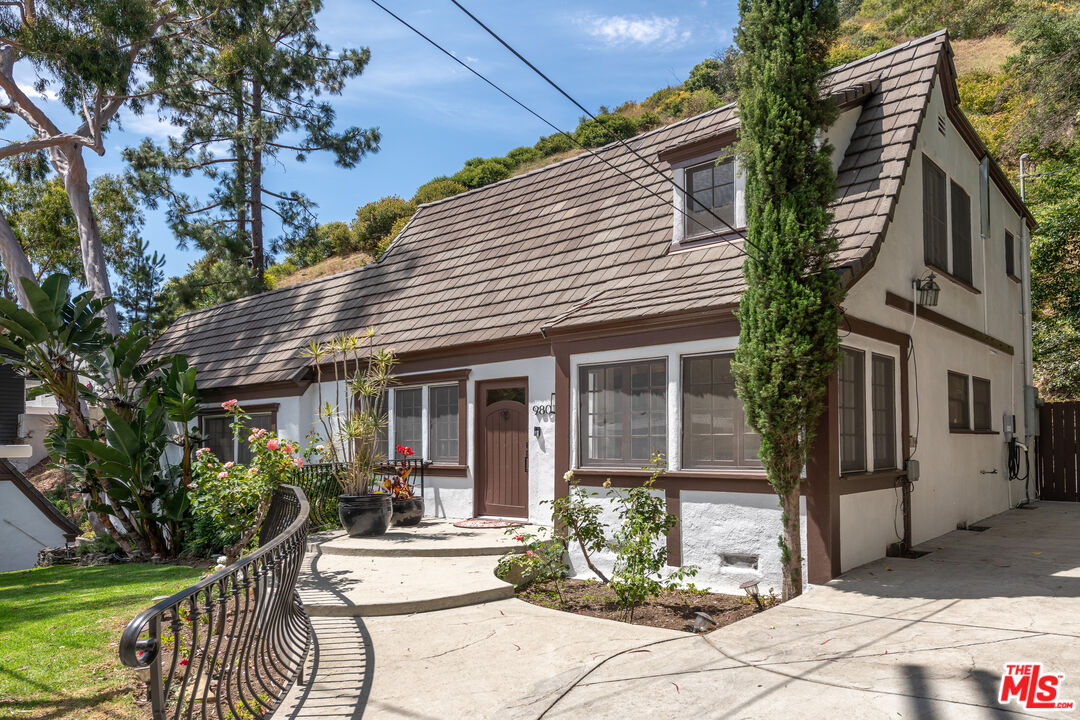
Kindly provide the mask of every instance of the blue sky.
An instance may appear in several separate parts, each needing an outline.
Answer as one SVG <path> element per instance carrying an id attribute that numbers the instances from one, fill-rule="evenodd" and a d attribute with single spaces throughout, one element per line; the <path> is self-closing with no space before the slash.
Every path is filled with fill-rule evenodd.
<path id="1" fill-rule="evenodd" d="M 364 74 L 350 82 L 341 96 L 332 99 L 340 126 L 380 127 L 382 138 L 381 149 L 351 170 L 339 169 L 328 156 L 312 155 L 306 162 L 271 167 L 266 186 L 274 190 L 299 190 L 316 201 L 318 221 L 351 220 L 357 206 L 389 194 L 411 197 L 417 186 L 435 176 L 454 173 L 471 157 L 500 155 L 517 146 L 533 144 L 547 128 L 365 0 L 327 0 L 318 18 L 320 37 L 335 48 L 368 46 L 372 59 Z M 590 109 L 643 99 L 656 89 L 682 81 L 694 64 L 729 44 L 738 13 L 735 0 L 674 3 L 587 0 L 571 4 L 545 2 L 466 0 L 462 3 Z M 562 128 L 573 129 L 580 113 L 446 0 L 382 0 L 387 6 Z M 91 174 L 123 170 L 120 151 L 147 136 L 160 140 L 176 130 L 150 112 L 144 116 L 122 115 L 123 127 L 107 136 L 105 157 L 86 155 Z M 178 249 L 160 213 L 150 213 L 144 234 L 152 248 L 166 256 L 168 275 L 182 274 L 198 254 Z"/>

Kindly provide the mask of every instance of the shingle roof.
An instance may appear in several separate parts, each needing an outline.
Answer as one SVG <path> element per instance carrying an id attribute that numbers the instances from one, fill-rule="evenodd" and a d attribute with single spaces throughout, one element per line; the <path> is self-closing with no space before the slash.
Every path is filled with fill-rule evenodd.
<path id="1" fill-rule="evenodd" d="M 402 353 L 535 335 L 543 328 L 567 328 L 682 311 L 706 310 L 736 304 L 743 286 L 739 249 L 724 243 L 669 253 L 673 230 L 672 183 L 658 176 L 620 146 L 614 144 L 535 171 L 421 207 L 379 263 L 181 316 L 154 345 L 155 353 L 185 353 L 199 369 L 199 384 L 204 389 L 298 380 L 307 367 L 299 352 L 309 341 L 374 325 L 381 342 Z M 825 91 L 844 97 L 867 96 L 839 171 L 834 228 L 841 241 L 838 262 L 858 275 L 871 264 L 894 207 L 947 37 L 942 31 L 832 70 L 824 80 Z M 735 106 L 728 105 L 629 140 L 642 157 L 653 158 L 662 150 L 736 129 Z M 659 200 L 597 158 L 597 153 L 665 198 Z"/>

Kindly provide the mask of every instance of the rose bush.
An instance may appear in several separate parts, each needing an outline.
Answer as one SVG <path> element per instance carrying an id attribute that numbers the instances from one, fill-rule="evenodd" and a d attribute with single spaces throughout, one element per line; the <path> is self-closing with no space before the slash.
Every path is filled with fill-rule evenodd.
<path id="1" fill-rule="evenodd" d="M 256 535 L 269 507 L 273 490 L 280 484 L 289 481 L 295 469 L 303 466 L 305 460 L 297 454 L 296 445 L 264 429 L 250 430 L 246 425 L 249 417 L 234 399 L 221 404 L 222 408 L 232 416 L 231 426 L 235 437 L 249 446 L 251 458 L 250 463 L 223 462 L 207 447 L 196 450 L 192 481 L 188 486 L 195 515 L 205 517 L 231 536 L 240 538 L 236 543 L 224 549 L 227 565 L 232 564 Z"/>

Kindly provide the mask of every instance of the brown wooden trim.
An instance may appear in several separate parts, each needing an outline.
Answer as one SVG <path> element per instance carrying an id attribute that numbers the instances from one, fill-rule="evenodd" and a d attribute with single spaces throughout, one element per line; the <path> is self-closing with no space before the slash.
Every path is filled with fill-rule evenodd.
<path id="1" fill-rule="evenodd" d="M 285 382 L 260 383 L 247 386 L 201 389 L 199 393 L 199 402 L 212 403 L 218 403 L 233 399 L 241 401 L 257 399 L 281 397 L 294 397 L 304 394 L 311 383 L 307 381 L 283 381 Z"/>
<path id="2" fill-rule="evenodd" d="M 918 317 L 969 338 L 1011 355 L 1015 353 L 1012 345 L 928 308 L 919 308 Z M 913 302 L 890 291 L 886 291 L 885 304 L 909 314 L 913 313 Z"/>
<path id="3" fill-rule="evenodd" d="M 571 394 L 570 369 L 571 365 L 569 351 L 563 346 L 553 346 L 553 353 L 555 357 L 555 405 L 556 411 L 555 434 L 555 450 L 554 465 L 555 469 L 554 488 L 554 497 L 559 498 L 566 497 L 570 489 L 564 475 L 569 471 L 571 463 L 571 450 L 570 446 L 571 430 L 570 414 Z"/>
<path id="4" fill-rule="evenodd" d="M 463 467 L 466 471 L 462 474 L 467 476 L 468 470 L 467 441 L 468 433 L 468 405 L 467 384 L 465 380 L 461 380 L 458 384 L 458 410 L 459 418 L 458 429 L 459 437 L 458 466 Z"/>
<path id="5" fill-rule="evenodd" d="M 668 533 L 666 537 L 667 557 L 667 565 L 677 567 L 682 565 L 681 538 L 681 512 L 680 489 L 668 486 L 665 490 L 665 498 L 666 512 L 676 517 L 676 523 Z"/>
<path id="6" fill-rule="evenodd" d="M 737 130 L 731 129 L 690 142 L 676 145 L 660 150 L 657 154 L 658 159 L 662 162 L 673 164 L 695 159 L 696 158 L 732 145 L 737 138 Z"/>
<path id="7" fill-rule="evenodd" d="M 982 291 L 970 283 L 955 275 L 935 264 L 931 263 L 926 263 L 926 267 L 930 269 L 936 274 L 953 283 L 965 290 L 974 294 L 982 294 Z"/>
<path id="8" fill-rule="evenodd" d="M 468 466 L 464 464 L 455 465 L 445 464 L 431 464 L 425 470 L 426 476 L 441 477 L 468 477 Z"/>
<path id="9" fill-rule="evenodd" d="M 981 429 L 979 430 L 963 428 L 949 428 L 949 434 L 972 435 L 997 435 L 1001 433 L 993 429 Z"/>
<path id="10" fill-rule="evenodd" d="M 654 487 L 658 489 L 676 489 L 681 491 L 728 492 L 774 494 L 774 490 L 763 473 L 753 473 L 739 474 L 734 473 L 718 474 L 710 474 L 706 472 L 669 471 L 656 480 Z M 585 487 L 601 487 L 605 481 L 610 480 L 612 486 L 623 488 L 640 487 L 643 482 L 651 476 L 651 471 L 620 468 L 607 469 L 583 468 L 573 470 L 573 478 Z"/>
<path id="11" fill-rule="evenodd" d="M 557 342 L 560 351 L 576 354 L 643 347 L 689 341 L 738 336 L 739 326 L 731 311 L 710 312 L 707 317 L 698 319 L 698 324 L 673 326 L 663 325 L 647 329 L 645 324 L 639 323 L 635 330 L 621 334 L 598 337 L 594 334 L 586 332 L 578 338 L 559 338 Z"/>
<path id="12" fill-rule="evenodd" d="M 807 477 L 804 483 L 806 497 L 808 580 L 814 584 L 823 584 L 841 573 L 841 551 L 839 494 L 840 458 L 838 436 L 839 423 L 838 412 L 838 374 L 834 372 L 828 383 L 826 408 L 819 418 L 813 445 L 807 461 Z"/>
<path id="13" fill-rule="evenodd" d="M 470 368 L 436 372 L 407 374 L 395 374 L 396 386 L 407 387 L 422 385 L 437 385 L 441 384 L 448 385 L 452 383 L 466 380 L 472 372 Z"/>
<path id="14" fill-rule="evenodd" d="M 78 527 L 68 518 L 64 515 L 7 459 L 0 458 L 0 480 L 8 480 L 52 523 L 62 532 L 67 542 L 74 542 L 79 532 Z"/>
<path id="15" fill-rule="evenodd" d="M 1006 274 L 1007 278 L 1017 284 L 1022 284 L 1022 279 L 1014 274 Z"/>
<path id="16" fill-rule="evenodd" d="M 842 474 L 837 485 L 838 495 L 845 495 L 893 488 L 899 485 L 901 481 L 907 477 L 906 471 L 898 469 Z"/>

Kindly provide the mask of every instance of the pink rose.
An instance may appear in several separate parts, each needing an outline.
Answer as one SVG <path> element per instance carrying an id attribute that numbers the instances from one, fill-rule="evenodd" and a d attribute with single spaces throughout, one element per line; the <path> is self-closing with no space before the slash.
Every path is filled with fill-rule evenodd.
<path id="1" fill-rule="evenodd" d="M 224 464 L 224 468 L 229 469 L 227 468 L 231 468 L 235 465 L 233 461 L 229 461 Z"/>
<path id="2" fill-rule="evenodd" d="M 219 473 L 218 472 L 217 478 L 219 479 L 223 479 L 227 478 L 228 474 L 227 472 L 223 471 Z"/>
<path id="3" fill-rule="evenodd" d="M 290 444 L 286 444 L 284 447 L 284 451 L 289 454 L 293 454 L 295 452 L 294 447 Z"/>
<path id="4" fill-rule="evenodd" d="M 271 438 L 267 443 L 267 449 L 274 451 L 278 450 L 280 446 L 279 440 Z"/>
<path id="5" fill-rule="evenodd" d="M 256 436 L 261 438 L 267 434 L 267 430 L 263 428 L 261 428 L 256 432 Z"/>
<path id="6" fill-rule="evenodd" d="M 221 406 L 224 410 L 230 412 L 236 409 L 238 403 L 237 399 L 232 399 L 222 403 Z"/>
<path id="7" fill-rule="evenodd" d="M 248 470 L 248 474 L 249 476 L 253 476 L 257 474 L 258 473 L 258 469 L 254 467 L 253 467 Z"/>
<path id="8" fill-rule="evenodd" d="M 301 457 L 296 457 L 293 462 L 293 463 L 296 468 L 300 468 L 303 467 L 305 460 Z"/>
<path id="9" fill-rule="evenodd" d="M 532 550 L 527 550 L 526 553 L 527 556 L 532 557 L 534 556 L 534 551 Z"/>
<path id="10" fill-rule="evenodd" d="M 255 441 L 256 437 L 254 434 L 252 434 L 248 436 L 248 442 L 250 443 Z"/>
<path id="11" fill-rule="evenodd" d="M 199 457 L 210 450 L 208 447 L 202 447 L 204 448 L 200 448 L 195 451 L 195 457 Z"/>

